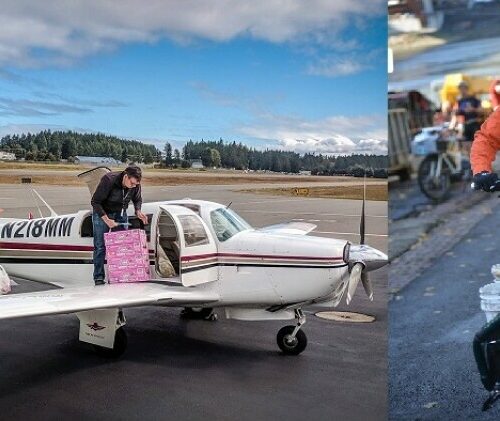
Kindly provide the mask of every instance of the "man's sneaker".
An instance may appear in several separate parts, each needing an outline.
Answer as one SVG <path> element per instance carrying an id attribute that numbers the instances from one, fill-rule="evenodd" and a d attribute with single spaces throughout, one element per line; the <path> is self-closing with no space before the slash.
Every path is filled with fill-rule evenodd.
<path id="1" fill-rule="evenodd" d="M 96 279 L 98 280 L 94 280 L 96 286 L 101 285 L 105 285 L 105 281 L 101 279 Z"/>

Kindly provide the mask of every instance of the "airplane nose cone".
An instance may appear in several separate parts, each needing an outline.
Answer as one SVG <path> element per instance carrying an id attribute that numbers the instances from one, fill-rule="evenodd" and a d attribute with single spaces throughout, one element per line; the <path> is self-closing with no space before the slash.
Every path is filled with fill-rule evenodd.
<path id="1" fill-rule="evenodd" d="M 370 271 L 378 269 L 388 264 L 388 256 L 384 253 L 374 248 L 367 245 L 353 245 L 350 247 L 349 260 L 351 262 L 360 262 L 364 263 L 367 271 Z"/>

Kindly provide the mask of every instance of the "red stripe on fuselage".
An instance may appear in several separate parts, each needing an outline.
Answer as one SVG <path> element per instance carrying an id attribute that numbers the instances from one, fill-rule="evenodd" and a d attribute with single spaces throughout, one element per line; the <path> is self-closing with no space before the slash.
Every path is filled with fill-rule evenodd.
<path id="1" fill-rule="evenodd" d="M 28 250 L 51 251 L 88 251 L 92 252 L 95 248 L 92 246 L 74 245 L 52 244 L 28 243 L 1 242 L 0 242 L 0 249 L 21 250 Z M 149 250 L 150 254 L 154 252 L 154 250 Z"/>
<path id="2" fill-rule="evenodd" d="M 68 245 L 56 244 L 25 243 L 4 242 L 0 242 L 0 249 L 30 250 L 56 251 L 93 251 L 93 247 L 91 246 Z"/>
<path id="3" fill-rule="evenodd" d="M 315 260 L 319 261 L 328 260 L 341 261 L 344 259 L 341 257 L 329 257 L 307 256 L 280 255 L 267 255 L 251 254 L 229 253 L 212 253 L 206 254 L 184 256 L 181 257 L 181 261 L 189 261 L 196 260 L 205 259 L 213 257 L 237 257 L 242 258 L 265 259 L 276 259 L 299 260 Z"/>
<path id="4" fill-rule="evenodd" d="M 343 261 L 343 257 L 329 257 L 307 256 L 281 255 L 268 255 L 241 253 L 207 253 L 209 254 L 204 254 L 184 256 L 181 257 L 181 261 L 191 261 L 217 257 L 233 257 L 240 258 L 263 259 L 284 259 L 288 260 L 331 261 Z M 93 246 L 74 245 L 52 244 L 6 242 L 5 242 L 0 242 L 0 249 L 23 250 L 57 251 L 93 251 Z M 155 251 L 149 250 L 150 253 Z"/>

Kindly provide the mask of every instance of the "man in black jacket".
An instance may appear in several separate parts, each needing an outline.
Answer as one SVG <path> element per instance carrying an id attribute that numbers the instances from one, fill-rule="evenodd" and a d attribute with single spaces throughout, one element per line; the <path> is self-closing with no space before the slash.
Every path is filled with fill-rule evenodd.
<path id="1" fill-rule="evenodd" d="M 127 211 L 130 201 L 133 201 L 136 216 L 145 224 L 149 223 L 147 217 L 141 210 L 142 203 L 141 188 L 140 184 L 142 176 L 141 168 L 131 165 L 121 172 L 111 172 L 104 175 L 101 180 L 92 197 L 91 204 L 93 208 L 93 213 L 92 217 L 93 225 L 94 247 L 93 262 L 94 260 L 94 272 L 93 277 L 96 285 L 103 285 L 105 277 L 104 265 L 106 252 L 104 241 L 104 233 L 116 227 L 121 223 L 128 223 Z"/>

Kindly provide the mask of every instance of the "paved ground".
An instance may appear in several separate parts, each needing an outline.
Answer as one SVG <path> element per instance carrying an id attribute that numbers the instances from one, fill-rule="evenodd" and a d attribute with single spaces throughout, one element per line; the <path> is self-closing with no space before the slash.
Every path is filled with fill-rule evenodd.
<path id="1" fill-rule="evenodd" d="M 421 193 L 416 180 L 412 180 L 404 182 L 392 182 L 389 191 L 389 254 L 392 261 L 409 250 L 421 241 L 426 239 L 428 233 L 438 226 L 447 222 L 450 216 L 476 205 L 485 198 L 482 194 L 471 190 L 464 182 L 454 184 L 446 200 L 439 203 L 433 202 Z"/>
<path id="2" fill-rule="evenodd" d="M 257 227 L 293 220 L 301 220 L 319 225 L 315 231 L 318 235 L 333 236 L 355 242 L 359 241 L 359 217 L 361 202 L 357 200 L 344 200 L 313 198 L 289 197 L 244 193 L 238 191 L 249 187 L 241 185 L 148 187 L 144 189 L 144 202 L 185 198 L 212 200 L 226 205 L 232 202 L 231 208 L 253 225 Z M 33 186 L 58 213 L 68 213 L 89 207 L 90 197 L 87 187 Z M 0 207 L 4 209 L 1 217 L 25 217 L 31 210 L 37 217 L 38 213 L 35 203 L 41 204 L 39 200 L 33 197 L 27 185 L 0 185 Z M 368 201 L 366 206 L 367 222 L 367 240 L 370 245 L 384 250 L 387 232 L 387 202 Z M 278 187 L 270 184 L 264 184 L 263 187 Z M 48 211 L 42 207 L 42 211 L 47 217 Z M 295 183 L 296 187 L 307 184 Z"/>
<path id="3" fill-rule="evenodd" d="M 376 321 L 370 324 L 340 324 L 319 319 L 310 313 L 305 329 L 309 339 L 308 349 L 299 357 L 284 357 L 276 350 L 275 335 L 284 322 L 249 323 L 223 320 L 216 322 L 180 321 L 177 309 L 140 308 L 127 311 L 129 347 L 124 357 L 117 361 L 104 361 L 76 340 L 78 324 L 73 315 L 0 322 L 0 405 L 2 419 L 89 419 L 221 419 L 262 420 L 283 418 L 294 420 L 312 419 L 317 420 L 385 420 L 387 416 L 387 272 L 385 268 L 373 273 L 375 301 L 369 303 L 360 287 L 349 310 L 375 315 Z M 210 199 L 224 203 L 233 202 L 232 207 L 253 225 L 260 226 L 295 219 L 310 221 L 318 225 L 316 234 L 358 241 L 360 201 L 346 200 L 287 198 L 232 192 L 241 186 L 203 186 L 152 188 L 145 192 L 145 201 L 185 197 Z M 39 191 L 60 214 L 88 206 L 88 193 L 85 189 L 71 188 L 39 187 Z M 367 205 L 367 243 L 387 251 L 387 203 L 370 201 Z M 33 209 L 29 193 L 18 186 L 0 186 L 0 202 L 5 211 L 2 216 L 23 216 Z M 16 292 L 44 288 L 41 284 L 21 280 Z"/>
<path id="4" fill-rule="evenodd" d="M 490 266 L 499 262 L 497 233 L 499 229 L 500 206 L 496 206 L 490 215 L 479 219 L 477 224 L 456 246 L 446 253 L 390 302 L 389 358 L 390 362 L 390 420 L 453 420 L 457 419 L 478 420 L 497 420 L 500 416 L 500 405 L 486 415 L 480 412 L 481 404 L 487 395 L 480 382 L 473 357 L 471 347 L 473 336 L 486 321 L 481 309 L 478 293 L 479 287 L 491 281 Z"/>

